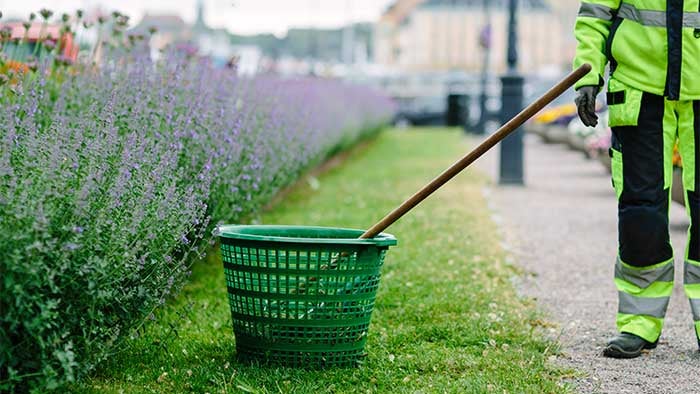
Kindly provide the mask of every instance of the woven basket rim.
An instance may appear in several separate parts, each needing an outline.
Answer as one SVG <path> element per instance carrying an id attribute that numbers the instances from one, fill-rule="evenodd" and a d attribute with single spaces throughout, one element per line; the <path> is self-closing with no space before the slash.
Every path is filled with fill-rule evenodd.
<path id="1" fill-rule="evenodd" d="M 240 240 L 280 243 L 342 245 L 365 245 L 381 247 L 397 246 L 397 240 L 392 234 L 382 233 L 371 239 L 359 239 L 365 230 L 333 227 L 305 226 L 256 225 L 223 225 L 218 228 L 218 236 L 222 238 Z"/>

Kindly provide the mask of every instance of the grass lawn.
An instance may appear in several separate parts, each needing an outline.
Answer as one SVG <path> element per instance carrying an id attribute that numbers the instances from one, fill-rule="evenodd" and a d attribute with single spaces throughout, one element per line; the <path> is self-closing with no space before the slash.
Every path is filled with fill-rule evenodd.
<path id="1" fill-rule="evenodd" d="M 567 389 L 559 384 L 562 373 L 546 362 L 557 346 L 542 339 L 536 327 L 542 323 L 532 304 L 517 297 L 509 279 L 518 272 L 504 262 L 504 255 L 481 192 L 486 179 L 470 169 L 388 230 L 399 238 L 399 245 L 388 252 L 366 348 L 369 354 L 361 368 L 351 369 L 308 371 L 242 365 L 236 362 L 234 341 L 221 263 L 217 255 L 195 265 L 192 281 L 178 297 L 170 302 L 139 337 L 129 340 L 123 350 L 72 390 L 79 393 L 168 393 L 172 392 L 223 393 L 243 392 L 258 393 L 444 393 L 522 393 L 561 392 Z M 468 150 L 469 145 L 459 132 L 434 129 L 386 132 L 366 148 L 353 152 L 345 164 L 296 188 L 283 201 L 260 218 L 261 223 L 319 225 L 367 228 Z"/>

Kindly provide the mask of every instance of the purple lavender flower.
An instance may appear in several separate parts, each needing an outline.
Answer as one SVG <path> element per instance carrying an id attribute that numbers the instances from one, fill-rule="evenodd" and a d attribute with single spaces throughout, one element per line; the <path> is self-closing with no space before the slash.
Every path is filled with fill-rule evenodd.
<path id="1" fill-rule="evenodd" d="M 50 310 L 40 331 L 28 332 L 26 344 L 14 351 L 18 365 L 30 365 L 35 359 L 46 360 L 56 372 L 64 369 L 54 356 L 60 347 L 41 338 L 69 338 L 82 352 L 76 372 L 88 370 L 92 361 L 110 350 L 115 330 L 126 332 L 145 318 L 156 318 L 150 311 L 165 302 L 163 290 L 174 291 L 190 272 L 186 268 L 173 269 L 173 261 L 191 261 L 197 250 L 215 237 L 210 231 L 218 221 L 236 222 L 256 211 L 284 187 L 294 182 L 301 172 L 333 151 L 341 142 L 357 140 L 364 132 L 387 123 L 395 108 L 389 99 L 368 89 L 333 80 L 263 76 L 242 79 L 230 70 L 215 69 L 210 63 L 193 60 L 191 50 L 164 52 L 160 61 L 153 61 L 148 50 L 135 41 L 132 49 L 105 49 L 98 67 L 77 68 L 60 79 L 41 71 L 13 86 L 15 93 L 0 94 L 0 164 L 2 213 L 13 220 L 0 220 L 0 256 L 0 272 L 27 269 L 43 281 L 33 288 L 50 289 L 66 277 L 60 306 Z M 29 320 L 37 317 L 29 311 L 43 310 L 36 300 L 49 299 L 30 294 L 26 305 L 10 305 L 8 312 Z M 94 326 L 96 331 L 87 342 L 82 336 L 86 309 L 94 312 Z"/>
<path id="2" fill-rule="evenodd" d="M 76 250 L 80 247 L 77 244 L 70 242 L 64 244 L 64 249 L 71 252 Z"/>
<path id="3" fill-rule="evenodd" d="M 55 41 L 52 39 L 48 39 L 43 42 L 43 45 L 47 50 L 52 51 L 56 46 L 56 41 Z"/>

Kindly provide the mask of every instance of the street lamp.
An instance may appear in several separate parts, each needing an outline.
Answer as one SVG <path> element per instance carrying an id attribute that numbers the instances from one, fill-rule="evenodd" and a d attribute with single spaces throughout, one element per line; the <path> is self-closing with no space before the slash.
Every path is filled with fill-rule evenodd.
<path id="1" fill-rule="evenodd" d="M 490 59 L 492 39 L 492 32 L 491 15 L 489 3 L 489 0 L 483 0 L 483 4 L 482 4 L 485 16 L 486 24 L 480 33 L 479 41 L 484 53 L 481 77 L 480 98 L 479 97 L 480 110 L 480 114 L 478 122 L 475 128 L 475 132 L 478 134 L 485 134 L 486 130 L 486 124 L 488 117 L 487 109 L 488 91 L 488 72 L 490 63 Z"/>
<path id="2" fill-rule="evenodd" d="M 508 64 L 508 72 L 501 77 L 502 85 L 502 101 L 501 119 L 504 124 L 523 109 L 523 92 L 524 78 L 518 74 L 517 67 L 518 60 L 517 43 L 517 0 L 509 0 L 508 52 L 507 60 Z M 524 185 L 523 162 L 523 137 L 522 128 L 509 136 L 501 143 L 500 158 L 500 174 L 499 183 L 503 185 Z"/>
<path id="3" fill-rule="evenodd" d="M 453 22 L 457 13 L 458 7 L 458 0 L 451 0 L 447 9 L 445 17 L 446 29 L 447 61 L 448 76 L 447 87 L 448 91 L 447 100 L 446 123 L 449 127 L 463 127 L 466 132 L 467 126 L 466 122 L 467 100 L 466 95 L 461 91 L 460 82 L 455 72 L 458 68 L 459 64 L 459 57 L 462 52 L 462 47 L 458 45 L 461 41 L 457 40 L 458 47 L 455 49 L 455 31 Z"/>

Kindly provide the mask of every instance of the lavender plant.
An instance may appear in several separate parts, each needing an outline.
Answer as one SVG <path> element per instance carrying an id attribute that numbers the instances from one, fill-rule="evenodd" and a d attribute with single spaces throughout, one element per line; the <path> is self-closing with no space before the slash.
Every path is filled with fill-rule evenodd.
<path id="1" fill-rule="evenodd" d="M 288 81 L 269 76 L 243 80 L 229 70 L 213 69 L 206 61 L 168 52 L 159 63 L 151 61 L 144 43 L 135 42 L 128 48 L 118 48 L 109 53 L 101 68 L 87 67 L 64 75 L 60 82 L 41 70 L 25 77 L 19 84 L 0 86 L 0 270 L 0 390 L 49 390 L 76 379 L 118 349 L 121 337 L 135 334 L 152 313 L 180 288 L 187 276 L 190 263 L 209 241 L 212 227 L 219 222 L 236 222 L 256 211 L 283 187 L 294 181 L 303 170 L 379 128 L 391 118 L 393 107 L 389 100 L 365 88 L 346 85 L 338 81 L 302 78 Z"/>

